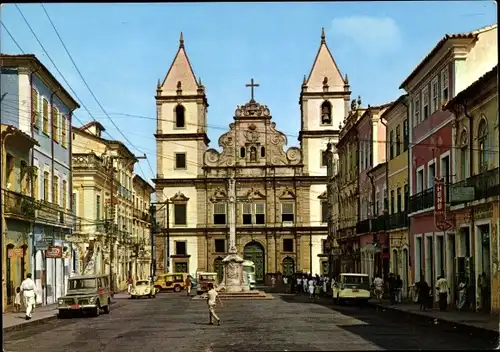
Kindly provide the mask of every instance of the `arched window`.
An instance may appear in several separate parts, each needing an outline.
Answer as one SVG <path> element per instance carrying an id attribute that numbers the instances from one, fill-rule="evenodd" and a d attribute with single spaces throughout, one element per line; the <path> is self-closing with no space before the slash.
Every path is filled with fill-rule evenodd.
<path id="1" fill-rule="evenodd" d="M 485 119 L 482 119 L 478 126 L 478 132 L 477 136 L 478 140 L 478 147 L 479 155 L 478 160 L 479 172 L 483 172 L 487 170 L 488 164 L 488 139 L 487 124 Z"/>
<path id="2" fill-rule="evenodd" d="M 185 108 L 180 104 L 176 106 L 175 111 L 175 127 L 178 128 L 184 128 L 185 126 Z"/>
<path id="3" fill-rule="evenodd" d="M 330 102 L 326 101 L 324 101 L 321 106 L 321 124 L 331 124 L 332 122 L 332 107 Z"/>
<path id="4" fill-rule="evenodd" d="M 460 166 L 461 170 L 460 174 L 461 180 L 465 180 L 467 178 L 469 161 L 468 140 L 467 130 L 465 130 L 461 133 L 460 140 Z"/>

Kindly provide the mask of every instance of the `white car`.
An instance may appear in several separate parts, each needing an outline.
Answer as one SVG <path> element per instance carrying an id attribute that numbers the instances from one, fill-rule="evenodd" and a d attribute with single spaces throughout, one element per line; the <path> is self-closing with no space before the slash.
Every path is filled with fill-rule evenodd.
<path id="1" fill-rule="evenodd" d="M 134 299 L 142 297 L 155 298 L 156 298 L 157 289 L 156 291 L 156 289 L 150 281 L 146 280 L 140 280 L 136 282 L 136 284 L 132 287 L 131 292 L 131 298 Z"/>

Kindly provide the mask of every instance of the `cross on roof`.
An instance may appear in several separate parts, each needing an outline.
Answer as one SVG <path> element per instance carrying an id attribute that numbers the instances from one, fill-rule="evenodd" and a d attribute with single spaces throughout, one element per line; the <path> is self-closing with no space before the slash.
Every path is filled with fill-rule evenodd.
<path id="1" fill-rule="evenodd" d="M 254 87 L 258 87 L 261 85 L 257 84 L 254 84 L 254 80 L 252 77 L 250 84 L 246 84 L 246 87 L 251 87 L 251 101 L 254 101 Z"/>

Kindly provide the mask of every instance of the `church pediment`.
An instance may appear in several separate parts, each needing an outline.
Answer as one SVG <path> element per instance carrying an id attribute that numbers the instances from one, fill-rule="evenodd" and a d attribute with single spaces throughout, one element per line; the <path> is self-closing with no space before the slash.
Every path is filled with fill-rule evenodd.
<path id="1" fill-rule="evenodd" d="M 224 188 L 220 187 L 221 188 L 217 188 L 210 199 L 213 202 L 217 202 L 225 200 L 228 198 L 226 190 Z"/>
<path id="2" fill-rule="evenodd" d="M 259 190 L 255 190 L 252 188 L 245 193 L 245 197 L 252 199 L 264 199 L 266 198 L 265 194 L 261 193 Z"/>
<path id="3" fill-rule="evenodd" d="M 191 198 L 186 197 L 181 191 L 178 191 L 174 196 L 170 198 L 170 201 L 175 202 L 186 202 Z"/>
<path id="4" fill-rule="evenodd" d="M 289 188 L 288 187 L 280 194 L 279 198 L 282 199 L 295 199 L 296 197 L 295 193 Z"/>

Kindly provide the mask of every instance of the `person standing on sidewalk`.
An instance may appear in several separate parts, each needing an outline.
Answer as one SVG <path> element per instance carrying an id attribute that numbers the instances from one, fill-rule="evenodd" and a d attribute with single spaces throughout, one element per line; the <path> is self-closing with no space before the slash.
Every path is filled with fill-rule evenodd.
<path id="1" fill-rule="evenodd" d="M 429 304 L 429 294 L 430 288 L 428 284 L 425 280 L 423 276 L 422 276 L 419 282 L 416 284 L 418 297 L 418 301 L 420 304 L 420 309 L 421 311 L 425 311 L 425 310 Z"/>
<path id="2" fill-rule="evenodd" d="M 130 275 L 127 281 L 127 290 L 130 295 L 132 289 L 133 283 L 133 279 Z"/>
<path id="3" fill-rule="evenodd" d="M 218 316 L 217 316 L 215 312 L 216 300 L 218 297 L 218 293 L 216 292 L 212 283 L 208 284 L 207 300 L 209 311 L 209 325 L 213 325 L 213 319 L 215 319 L 216 320 L 218 325 L 220 325 L 220 320 Z M 219 301 L 220 303 L 220 299 L 219 297 Z"/>
<path id="4" fill-rule="evenodd" d="M 192 284 L 190 275 L 189 275 L 186 277 L 185 284 L 186 289 L 187 293 L 188 298 L 191 294 L 191 288 Z"/>
<path id="5" fill-rule="evenodd" d="M 444 274 L 438 278 L 438 279 L 436 283 L 436 289 L 438 290 L 439 294 L 439 307 L 440 311 L 446 311 L 447 309 L 448 301 L 447 303 L 448 296 L 449 290 L 450 292 L 450 287 L 448 282 L 444 276 Z"/>
<path id="6" fill-rule="evenodd" d="M 35 303 L 35 294 L 36 286 L 34 282 L 31 278 L 32 277 L 31 273 L 28 273 L 26 279 L 22 282 L 20 287 L 23 294 L 25 306 L 26 308 L 26 320 L 30 320 L 32 317 L 32 310 Z"/>
<path id="7" fill-rule="evenodd" d="M 402 303 L 402 296 L 403 280 L 402 280 L 400 275 L 397 275 L 396 282 L 396 303 Z"/>

